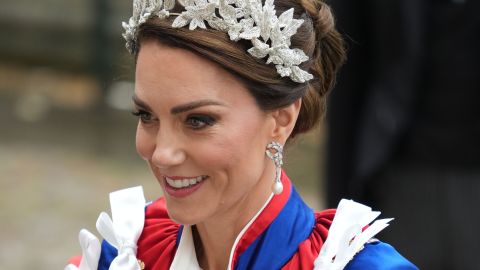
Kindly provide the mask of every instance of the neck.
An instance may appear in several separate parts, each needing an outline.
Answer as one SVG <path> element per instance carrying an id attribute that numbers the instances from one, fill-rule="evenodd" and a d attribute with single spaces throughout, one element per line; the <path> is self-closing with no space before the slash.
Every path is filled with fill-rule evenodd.
<path id="1" fill-rule="evenodd" d="M 263 173 L 262 178 L 258 183 L 258 186 L 249 194 L 240 199 L 232 208 L 218 216 L 213 217 L 210 219 L 195 225 L 192 229 L 197 257 L 201 268 L 207 270 L 223 270 L 227 269 L 229 262 L 230 254 L 236 239 L 242 230 L 255 215 L 257 214 L 267 201 L 271 194 L 271 186 L 273 182 L 274 172 L 269 169 Z"/>

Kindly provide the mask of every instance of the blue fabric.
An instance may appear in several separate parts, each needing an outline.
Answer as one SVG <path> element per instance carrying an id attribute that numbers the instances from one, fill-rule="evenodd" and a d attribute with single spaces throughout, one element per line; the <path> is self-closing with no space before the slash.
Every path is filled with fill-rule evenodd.
<path id="1" fill-rule="evenodd" d="M 117 249 L 109 244 L 107 241 L 103 240 L 102 243 L 101 254 L 98 267 L 98 270 L 108 270 L 109 268 L 111 263 L 116 256 L 117 258 L 118 253 Z"/>
<path id="2" fill-rule="evenodd" d="M 381 242 L 376 242 L 365 245 L 364 249 L 356 255 L 352 261 L 345 267 L 345 270 L 414 270 L 418 270 L 418 268 L 398 253 L 391 245 Z"/>
<path id="3" fill-rule="evenodd" d="M 179 230 L 177 234 L 176 241 L 176 248 L 178 248 L 180 241 L 180 240 L 184 227 L 182 224 L 179 228 Z"/>
<path id="4" fill-rule="evenodd" d="M 272 270 L 279 269 L 288 262 L 297 251 L 300 244 L 307 239 L 312 232 L 315 220 L 313 211 L 303 202 L 292 185 L 292 192 L 286 204 L 277 217 L 265 231 L 239 256 L 235 270 L 263 270 L 267 269 Z"/>
<path id="5" fill-rule="evenodd" d="M 304 203 L 292 185 L 292 192 L 286 204 L 277 217 L 271 224 L 239 257 L 235 270 L 274 270 L 281 269 L 291 258 L 297 251 L 299 245 L 308 238 L 312 231 L 315 220 L 313 211 Z M 403 257 L 391 246 L 382 242 L 375 242 L 366 245 L 362 251 L 357 254 L 349 264 L 348 263 L 344 270 L 417 270 L 419 269 Z M 112 261 L 117 256 L 118 251 L 104 240 L 102 244 L 101 256 L 99 262 L 98 270 L 108 270 Z M 178 232 L 177 247 L 183 227 L 183 225 Z"/>

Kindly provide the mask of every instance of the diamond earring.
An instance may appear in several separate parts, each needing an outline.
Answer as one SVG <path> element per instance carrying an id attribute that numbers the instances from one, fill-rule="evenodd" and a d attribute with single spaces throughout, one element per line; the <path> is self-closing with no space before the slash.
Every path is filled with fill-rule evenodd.
<path id="1" fill-rule="evenodd" d="M 272 141 L 267 145 L 266 150 L 266 155 L 271 159 L 272 159 L 276 167 L 274 184 L 272 185 L 272 189 L 273 193 L 277 195 L 282 193 L 283 189 L 283 185 L 280 178 L 281 176 L 281 168 L 283 164 L 283 146 L 279 143 L 275 141 Z"/>

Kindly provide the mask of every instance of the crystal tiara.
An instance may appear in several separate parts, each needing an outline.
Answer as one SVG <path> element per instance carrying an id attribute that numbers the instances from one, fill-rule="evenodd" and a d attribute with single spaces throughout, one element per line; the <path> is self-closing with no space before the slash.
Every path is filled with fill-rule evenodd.
<path id="1" fill-rule="evenodd" d="M 310 59 L 303 51 L 297 48 L 290 49 L 291 39 L 305 20 L 299 19 L 293 19 L 293 8 L 284 12 L 277 18 L 273 0 L 266 0 L 263 6 L 261 0 L 177 0 L 186 9 L 180 13 L 170 12 L 176 4 L 175 0 L 133 0 L 133 14 L 128 23 L 123 22 L 122 25 L 125 30 L 123 36 L 126 41 L 126 47 L 130 53 L 133 53 L 134 45 L 137 41 L 137 29 L 150 18 L 156 17 L 164 19 L 170 16 L 177 16 L 173 22 L 171 27 L 178 28 L 188 25 L 190 30 L 201 28 L 206 29 L 206 21 L 211 28 L 227 33 L 232 41 L 245 40 L 250 40 L 253 46 L 247 51 L 253 56 L 260 59 L 267 57 L 266 64 L 273 63 L 281 77 L 288 77 L 295 82 L 302 83 L 313 79 L 313 75 L 299 68 L 300 64 Z"/>

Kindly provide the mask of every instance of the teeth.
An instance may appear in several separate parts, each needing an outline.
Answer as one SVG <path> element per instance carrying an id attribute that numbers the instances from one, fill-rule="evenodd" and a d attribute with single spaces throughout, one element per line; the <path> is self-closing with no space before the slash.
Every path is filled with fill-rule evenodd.
<path id="1" fill-rule="evenodd" d="M 189 178 L 177 180 L 170 179 L 172 178 L 165 177 L 166 180 L 169 185 L 175 188 L 183 188 L 191 186 L 201 182 L 204 178 L 203 176 L 199 176 L 195 178 Z"/>

